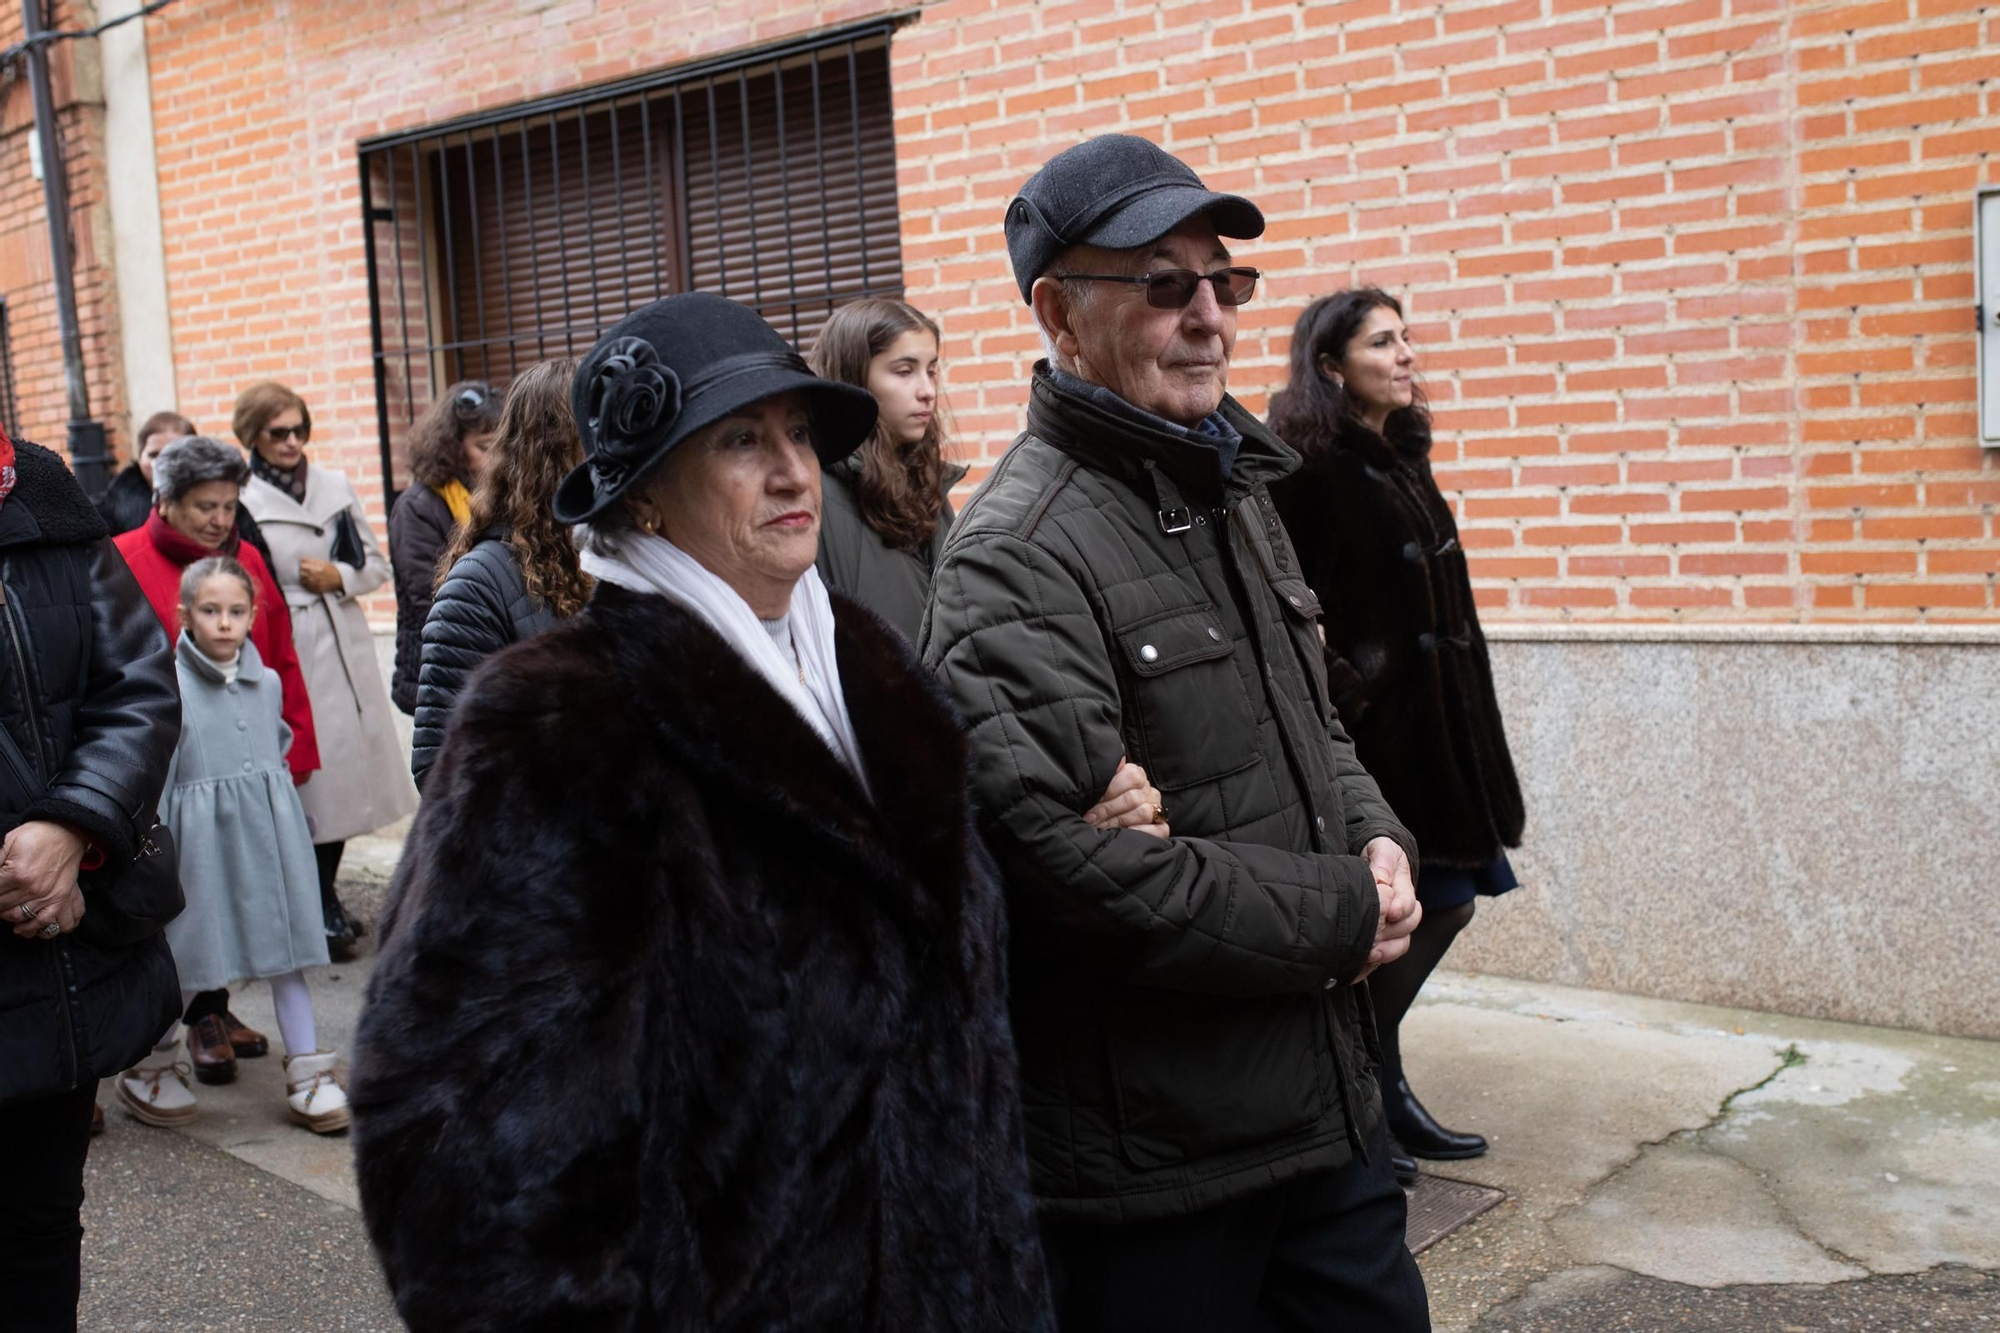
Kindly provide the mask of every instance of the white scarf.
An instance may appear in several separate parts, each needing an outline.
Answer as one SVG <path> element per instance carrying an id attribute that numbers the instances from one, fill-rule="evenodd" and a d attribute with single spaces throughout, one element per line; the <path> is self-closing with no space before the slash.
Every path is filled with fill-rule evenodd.
<path id="1" fill-rule="evenodd" d="M 751 606 L 721 578 L 663 537 L 639 533 L 621 536 L 615 555 L 594 549 L 586 528 L 576 530 L 582 569 L 597 579 L 638 592 L 658 594 L 681 603 L 710 626 L 789 703 L 867 788 L 860 748 L 844 700 L 835 650 L 833 613 L 828 593 L 815 568 L 809 568 L 794 587 L 788 612 L 797 664 L 788 662 Z"/>

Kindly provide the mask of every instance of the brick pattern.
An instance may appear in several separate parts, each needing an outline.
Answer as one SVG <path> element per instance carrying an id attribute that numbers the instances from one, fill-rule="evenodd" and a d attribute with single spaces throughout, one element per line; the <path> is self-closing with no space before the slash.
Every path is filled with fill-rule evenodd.
<path id="1" fill-rule="evenodd" d="M 34 114 L 26 66 L 20 65 L 18 76 L 0 85 L 0 292 L 7 300 L 10 352 L 14 369 L 18 418 L 1 423 L 10 434 L 64 450 L 69 412 L 41 181 L 34 173 Z M 129 422 L 110 253 L 110 219 L 104 192 L 104 108 L 95 88 L 94 53 L 58 43 L 51 55 L 51 86 L 70 187 L 77 310 L 91 412 L 107 429 L 114 452 L 123 453 Z M 0 47 L 19 41 L 23 29 L 19 6 L 0 9 Z M 57 26 L 71 27 L 83 22 L 78 4 L 57 5 Z"/>
<path id="2" fill-rule="evenodd" d="M 905 268 L 912 298 L 944 319 L 952 399 L 968 452 L 987 465 L 1017 429 L 1038 340 L 1009 278 L 997 220 L 1014 187 L 1053 150 L 1115 128 L 1150 136 L 1266 209 L 1272 228 L 1241 253 L 1272 276 L 1243 318 L 1233 387 L 1255 409 L 1281 381 L 1291 319 L 1310 297 L 1353 282 L 1379 282 L 1405 297 L 1423 342 L 1442 482 L 1458 502 L 1482 603 L 1493 618 L 1909 619 L 2000 618 L 2000 459 L 1973 441 L 1970 190 L 2000 180 L 2000 5 L 1959 0 L 1428 0 L 944 0 L 926 5 L 893 44 Z M 883 0 L 459 0 L 426 6 L 420 25 L 394 0 L 287 6 L 205 0 L 147 19 L 181 408 L 215 431 L 250 379 L 285 378 L 314 403 L 321 461 L 344 467 L 379 501 L 356 140 L 897 9 Z M 1 123 L 0 286 L 13 293 L 25 419 L 60 436 L 60 364 L 34 315 L 33 232 L 16 103 Z M 103 263 L 81 277 L 95 328 L 94 387 L 115 362 Z M 86 128 L 76 177 L 81 221 L 96 202 Z"/>
<path id="3" fill-rule="evenodd" d="M 1051 152 L 1089 133 L 1117 129 L 1149 136 L 1266 209 L 1271 229 L 1238 251 L 1272 277 L 1244 314 L 1231 387 L 1254 408 L 1282 381 L 1291 320 L 1310 297 L 1357 282 L 1383 285 L 1405 298 L 1424 350 L 1441 482 L 1456 499 L 1488 616 L 1724 619 L 1995 618 L 2000 458 L 1975 444 L 1970 191 L 2000 178 L 2000 6 L 1944 0 L 1837 5 L 1770 0 L 1253 3 L 1019 5 L 947 0 L 895 44 L 906 268 L 914 299 L 939 311 L 950 335 L 950 384 L 960 424 L 986 463 L 1016 429 L 1038 340 L 1009 278 L 996 223 L 1016 184 Z"/>
<path id="4" fill-rule="evenodd" d="M 210 0 L 175 7 L 148 21 L 148 42 L 180 407 L 206 428 L 225 434 L 235 395 L 256 378 L 280 378 L 308 399 L 315 418 L 314 459 L 345 469 L 380 522 L 382 496 L 356 144 L 364 138 L 532 99 L 884 12 L 882 0 L 729 4 L 691 0 L 470 0 L 426 5 L 418 24 L 403 0 L 276 6 L 250 0 Z"/>

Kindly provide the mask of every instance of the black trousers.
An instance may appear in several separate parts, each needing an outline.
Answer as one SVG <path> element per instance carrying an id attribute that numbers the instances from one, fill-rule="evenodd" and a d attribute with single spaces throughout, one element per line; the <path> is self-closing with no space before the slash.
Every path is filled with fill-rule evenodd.
<path id="1" fill-rule="evenodd" d="M 0 1142 L 23 1148 L 12 1156 L 4 1188 L 0 1188 L 0 1323 L 12 1333 L 75 1333 L 80 1287 L 83 1181 L 97 1081 L 92 1080 L 72 1092 L 0 1109 Z"/>
<path id="2" fill-rule="evenodd" d="M 1405 1243 L 1406 1200 L 1388 1165 L 1387 1139 L 1379 1129 L 1368 1144 L 1368 1157 L 1338 1169 L 1311 1173 L 1225 1204 L 1180 1217 L 1116 1225 L 1044 1221 L 1041 1234 L 1054 1288 L 1059 1327 L 1066 1333 L 1403 1333 L 1426 1333 L 1431 1327 L 1423 1279 Z"/>

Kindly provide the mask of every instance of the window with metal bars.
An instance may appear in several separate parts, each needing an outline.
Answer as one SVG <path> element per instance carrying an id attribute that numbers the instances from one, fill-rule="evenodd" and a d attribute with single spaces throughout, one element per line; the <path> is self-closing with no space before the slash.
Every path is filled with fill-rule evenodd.
<path id="1" fill-rule="evenodd" d="M 623 314 L 664 294 L 694 290 L 717 292 L 755 308 L 803 352 L 834 308 L 863 296 L 902 295 L 902 280 L 888 60 L 890 21 L 879 22 L 362 143 L 360 161 L 381 456 L 386 486 L 392 494 L 406 477 L 402 447 L 410 425 L 455 380 L 484 379 L 502 388 L 524 367 L 546 357 L 581 354 Z"/>
<path id="2" fill-rule="evenodd" d="M 8 302 L 4 296 L 0 296 L 0 425 L 10 435 L 16 435 L 23 429 L 19 418 L 15 378 L 11 348 L 11 332 L 8 315 Z"/>

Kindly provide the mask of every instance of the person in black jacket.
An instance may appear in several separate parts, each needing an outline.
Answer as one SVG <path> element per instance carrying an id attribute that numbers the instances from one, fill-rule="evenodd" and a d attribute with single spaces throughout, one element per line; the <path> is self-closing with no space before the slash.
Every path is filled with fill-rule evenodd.
<path id="1" fill-rule="evenodd" d="M 442 742 L 450 711 L 475 667 L 500 648 L 531 637 L 580 612 L 593 585 L 581 568 L 568 528 L 556 522 L 549 509 L 558 484 L 584 457 L 568 396 L 576 365 L 574 359 L 554 359 L 531 366 L 510 385 L 487 459 L 470 502 L 469 521 L 457 531 L 439 564 L 435 597 L 422 624 L 411 767 L 420 788 Z"/>
<path id="2" fill-rule="evenodd" d="M 499 423 L 500 400 L 491 387 L 481 381 L 455 383 L 413 426 L 409 447 L 412 485 L 397 495 L 389 520 L 388 533 L 397 608 L 396 641 L 390 693 L 395 706 L 408 715 L 416 710 L 421 637 L 437 581 L 441 553 L 468 524 L 472 488 L 478 481 Z"/>
<path id="3" fill-rule="evenodd" d="M 30 443 L 11 444 L 0 433 L 0 828 L 6 829 L 0 862 L 0 1107 L 0 1141 L 16 1149 L 0 1197 L 0 1280 L 6 1328 L 23 1333 L 74 1330 L 79 1289 L 83 1169 L 97 1081 L 136 1063 L 180 1011 L 178 979 L 157 920 L 136 931 L 118 912 L 116 876 L 144 851 L 178 736 L 180 716 L 174 662 L 167 636 L 110 540 L 105 524 L 59 456 Z"/>
<path id="4" fill-rule="evenodd" d="M 932 572 L 954 517 L 948 495 L 967 470 L 943 459 L 946 435 L 940 401 L 940 329 L 929 317 L 902 301 L 869 297 L 836 310 L 818 337 L 810 361 L 816 374 L 869 390 L 882 409 L 876 428 L 852 456 L 828 465 L 823 483 L 824 510 L 817 567 L 830 587 L 858 600 L 915 643 L 930 599 Z"/>
<path id="5" fill-rule="evenodd" d="M 1384 1060 L 1384 1104 L 1391 1132 L 1407 1154 L 1436 1160 L 1475 1157 L 1487 1149 L 1483 1137 L 1440 1127 L 1412 1093 L 1402 1068 L 1399 1026 L 1422 985 L 1473 915 L 1476 897 L 1502 893 L 1518 885 L 1503 849 L 1519 845 L 1525 816 L 1453 513 L 1430 472 L 1430 422 L 1416 379 L 1416 360 L 1398 301 L 1378 289 L 1356 289 L 1320 299 L 1302 313 L 1293 336 L 1290 385 L 1273 399 L 1270 426 L 1305 457 L 1305 466 L 1272 491 L 1326 617 L 1326 660 L 1333 701 L 1366 766 L 1419 842 L 1424 860 L 1416 889 L 1425 914 L 1405 957 L 1380 969 L 1371 981 Z M 1399 1169 L 1413 1177 L 1416 1164 L 1405 1157 Z"/>

